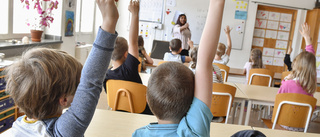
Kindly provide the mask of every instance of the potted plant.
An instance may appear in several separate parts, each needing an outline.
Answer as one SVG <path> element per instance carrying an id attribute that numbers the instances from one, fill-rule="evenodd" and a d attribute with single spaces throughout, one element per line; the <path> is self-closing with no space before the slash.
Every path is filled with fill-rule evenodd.
<path id="1" fill-rule="evenodd" d="M 53 23 L 53 19 L 54 20 L 52 11 L 58 8 L 58 1 L 56 0 L 20 0 L 24 5 L 24 7 L 28 10 L 35 10 L 34 16 L 31 18 L 27 19 L 26 24 L 30 27 L 31 33 L 31 40 L 36 42 L 40 42 L 41 40 L 41 36 L 45 27 L 50 27 L 50 23 Z M 46 6 L 46 8 L 43 7 Z"/>

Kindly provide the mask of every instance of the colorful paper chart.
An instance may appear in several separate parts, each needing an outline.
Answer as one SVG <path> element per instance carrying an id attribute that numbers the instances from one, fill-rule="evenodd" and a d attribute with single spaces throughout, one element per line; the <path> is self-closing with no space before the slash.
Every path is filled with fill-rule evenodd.
<path id="1" fill-rule="evenodd" d="M 263 48 L 263 56 L 274 56 L 274 52 L 275 50 L 271 48 Z"/>
<path id="2" fill-rule="evenodd" d="M 274 46 L 278 49 L 287 49 L 288 42 L 286 41 L 277 40 L 276 42 L 276 46 Z"/>
<path id="3" fill-rule="evenodd" d="M 274 58 L 273 61 L 273 65 L 276 66 L 284 66 L 284 63 L 283 58 Z"/>
<path id="4" fill-rule="evenodd" d="M 275 49 L 274 56 L 275 57 L 277 57 L 284 58 L 286 53 L 286 50 Z"/>
<path id="5" fill-rule="evenodd" d="M 291 24 L 292 20 L 292 14 L 281 13 L 280 21 L 285 22 L 290 22 Z"/>
<path id="6" fill-rule="evenodd" d="M 280 22 L 279 29 L 279 30 L 284 31 L 290 31 L 291 27 L 291 23 Z"/>
<path id="7" fill-rule="evenodd" d="M 277 31 L 268 30 L 267 29 L 265 38 L 267 38 L 276 39 L 277 37 Z"/>
<path id="8" fill-rule="evenodd" d="M 278 34 L 277 39 L 284 40 L 289 40 L 289 32 L 280 32 L 279 30 Z"/>
<path id="9" fill-rule="evenodd" d="M 279 21 L 280 19 L 280 13 L 276 12 L 269 12 L 269 16 L 268 19 L 270 20 Z"/>
<path id="10" fill-rule="evenodd" d="M 273 57 L 271 57 L 263 56 L 262 59 L 264 65 L 272 65 L 273 63 Z"/>
<path id="11" fill-rule="evenodd" d="M 256 18 L 255 27 L 260 28 L 266 28 L 267 26 L 267 20 L 257 19 Z"/>
<path id="12" fill-rule="evenodd" d="M 264 39 L 262 38 L 253 38 L 253 45 L 256 46 L 263 47 L 264 43 Z"/>
<path id="13" fill-rule="evenodd" d="M 254 32 L 254 36 L 259 37 L 263 37 L 261 38 L 265 37 L 265 30 L 263 29 L 255 29 Z"/>
<path id="14" fill-rule="evenodd" d="M 268 30 L 269 29 L 277 30 L 279 25 L 279 22 L 273 21 L 268 21 L 267 26 Z"/>

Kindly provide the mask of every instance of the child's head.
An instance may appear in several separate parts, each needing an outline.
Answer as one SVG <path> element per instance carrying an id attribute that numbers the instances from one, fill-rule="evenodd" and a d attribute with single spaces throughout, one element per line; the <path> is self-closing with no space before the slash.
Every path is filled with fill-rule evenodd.
<path id="1" fill-rule="evenodd" d="M 172 62 L 168 62 L 160 65 L 153 71 L 148 83 L 147 93 L 147 97 L 148 103 L 154 115 L 156 115 L 158 119 L 163 120 L 169 120 L 177 123 L 185 116 L 192 102 L 194 95 L 194 75 L 192 71 L 181 63 Z"/>
<path id="2" fill-rule="evenodd" d="M 180 39 L 172 39 L 170 42 L 169 47 L 171 51 L 175 52 L 180 53 L 182 49 L 181 47 L 182 43 Z"/>
<path id="3" fill-rule="evenodd" d="M 303 51 L 293 60 L 292 65 L 292 74 L 293 78 L 298 78 L 299 81 L 302 88 L 307 92 L 311 94 L 313 94 L 316 90 L 317 85 L 316 84 L 316 60 L 314 54 L 306 51 Z"/>
<path id="4" fill-rule="evenodd" d="M 216 54 L 220 57 L 225 54 L 226 48 L 226 47 L 223 43 L 219 43 L 217 49 Z"/>
<path id="5" fill-rule="evenodd" d="M 252 63 L 253 62 L 252 68 L 263 68 L 262 55 L 262 53 L 260 49 L 254 49 L 251 51 L 251 55 L 250 59 Z"/>
<path id="6" fill-rule="evenodd" d="M 191 68 L 194 69 L 196 68 L 197 58 L 198 47 L 194 47 L 191 52 L 190 55 L 192 61 Z"/>
<path id="7" fill-rule="evenodd" d="M 70 105 L 78 85 L 80 81 L 81 72 L 82 68 L 82 64 L 70 55 L 65 52 L 54 49 L 42 48 L 35 48 L 29 50 L 22 55 L 22 59 L 18 61 L 10 66 L 6 68 L 6 75 L 7 84 L 6 89 L 10 94 L 17 106 L 30 118 L 38 119 L 42 119 L 62 113 L 62 109 Z M 65 99 L 67 100 L 60 100 Z"/>
<path id="8" fill-rule="evenodd" d="M 126 39 L 122 37 L 117 37 L 116 40 L 114 48 L 114 51 L 112 53 L 112 60 L 115 61 L 122 60 L 124 61 L 126 59 L 128 51 L 128 44 Z"/>
<path id="9" fill-rule="evenodd" d="M 142 36 L 140 34 L 138 37 L 138 45 L 139 47 L 143 47 L 144 45 L 144 41 Z"/>

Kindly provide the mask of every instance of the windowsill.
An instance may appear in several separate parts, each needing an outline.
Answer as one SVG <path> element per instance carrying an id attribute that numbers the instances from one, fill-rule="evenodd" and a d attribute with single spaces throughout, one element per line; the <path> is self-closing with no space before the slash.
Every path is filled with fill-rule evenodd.
<path id="1" fill-rule="evenodd" d="M 59 44 L 64 42 L 61 40 L 44 39 L 41 40 L 41 42 L 32 42 L 30 38 L 30 42 L 28 44 L 16 43 L 15 44 L 8 42 L 1 41 L 0 44 L 0 49 L 7 49 L 20 47 L 31 46 L 38 46 L 52 44 Z"/>

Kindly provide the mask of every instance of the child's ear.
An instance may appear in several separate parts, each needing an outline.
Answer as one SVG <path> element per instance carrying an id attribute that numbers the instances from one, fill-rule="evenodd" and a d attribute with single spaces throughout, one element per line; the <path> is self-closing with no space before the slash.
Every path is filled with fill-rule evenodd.
<path id="1" fill-rule="evenodd" d="M 124 56 L 126 59 L 128 55 L 128 51 L 126 51 L 124 55 Z"/>
<path id="2" fill-rule="evenodd" d="M 182 49 L 181 47 L 179 50 L 179 54 L 182 50 Z"/>
<path id="3" fill-rule="evenodd" d="M 68 106 L 68 101 L 67 97 L 63 96 L 64 97 L 60 97 L 59 102 L 60 105 L 64 107 Z"/>

